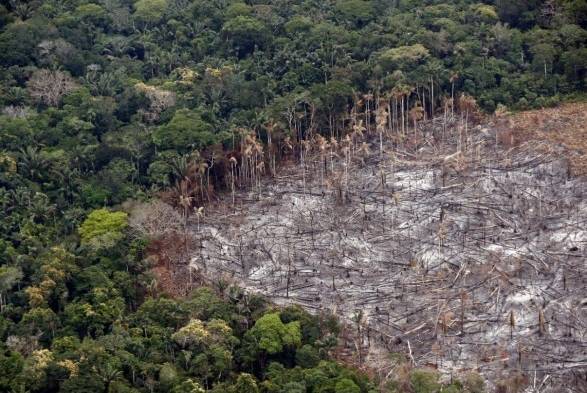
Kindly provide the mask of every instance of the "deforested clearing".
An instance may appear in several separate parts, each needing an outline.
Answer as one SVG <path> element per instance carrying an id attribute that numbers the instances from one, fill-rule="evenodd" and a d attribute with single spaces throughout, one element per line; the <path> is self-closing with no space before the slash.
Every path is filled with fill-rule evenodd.
<path id="1" fill-rule="evenodd" d="M 345 339 L 338 356 L 385 378 L 394 372 L 393 352 L 405 355 L 416 366 L 437 368 L 447 380 L 472 370 L 494 384 L 519 373 L 536 378 L 543 390 L 582 385 L 580 371 L 586 368 L 587 308 L 586 300 L 587 182 L 583 173 L 586 105 L 572 104 L 558 108 L 487 119 L 482 125 L 467 128 L 457 121 L 438 120 L 422 124 L 416 133 L 426 141 L 416 149 L 391 143 L 394 135 L 386 135 L 382 152 L 375 132 L 351 138 L 339 146 L 320 150 L 315 142 L 304 153 L 303 164 L 297 160 L 245 192 L 237 192 L 234 202 L 228 195 L 192 225 L 191 269 L 209 281 L 227 280 L 263 294 L 278 304 L 296 303 L 313 312 L 331 312 L 346 321 Z"/>

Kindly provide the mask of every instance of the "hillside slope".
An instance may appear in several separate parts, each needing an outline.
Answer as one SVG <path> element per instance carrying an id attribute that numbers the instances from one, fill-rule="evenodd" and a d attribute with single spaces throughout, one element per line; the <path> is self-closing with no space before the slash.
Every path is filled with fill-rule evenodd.
<path id="1" fill-rule="evenodd" d="M 302 302 L 310 309 L 332 309 L 350 322 L 339 358 L 380 369 L 383 376 L 405 375 L 400 390 L 415 390 L 408 370 L 389 372 L 387 347 L 407 354 L 404 366 L 432 364 L 447 373 L 478 357 L 470 337 L 477 339 L 475 320 L 494 326 L 512 308 L 510 342 L 498 331 L 499 346 L 485 358 L 510 352 L 537 311 L 541 336 L 530 335 L 528 343 L 546 343 L 551 355 L 558 353 L 547 337 L 561 340 L 562 358 L 581 368 L 574 341 L 583 340 L 583 315 L 575 292 L 584 275 L 576 260 L 584 251 L 579 225 L 584 213 L 579 175 L 584 174 L 584 111 L 533 111 L 519 131 L 506 120 L 476 131 L 468 127 L 484 113 L 547 107 L 583 96 L 587 87 L 587 5 L 579 0 L 0 0 L 0 391 L 43 393 L 69 392 L 166 393 L 216 389 L 223 392 L 286 391 L 336 391 L 368 393 L 372 384 L 358 374 L 332 364 L 302 372 L 294 366 L 327 358 L 336 332 L 328 327 L 324 340 L 317 340 L 315 323 L 300 328 L 315 332 L 300 342 L 290 333 L 303 313 L 273 315 L 261 321 L 285 333 L 285 352 L 268 356 L 286 367 L 281 372 L 270 366 L 253 328 L 265 311 L 258 297 L 249 297 L 229 285 L 231 280 L 274 297 L 277 302 Z M 543 304 L 544 312 L 509 303 L 527 282 L 528 268 L 540 279 L 553 277 L 553 302 Z M 556 130 L 569 121 L 577 121 L 571 134 L 535 135 L 532 127 L 543 124 Z M 221 341 L 214 331 L 228 328 L 221 348 L 206 340 L 188 346 L 186 332 Z M 547 382 L 575 385 L 574 368 L 553 373 Z M 489 279 L 467 296 L 461 294 L 486 267 Z M 536 356 L 521 345 L 520 367 L 530 371 Z M 481 369 L 490 382 L 499 377 L 497 362 Z M 568 317 L 573 327 L 564 339 L 557 319 Z M 480 312 L 478 299 L 495 298 L 494 308 Z M 214 285 L 216 294 L 194 292 L 202 281 Z M 521 277 L 506 265 L 519 256 Z M 519 197 L 509 189 L 524 189 Z"/>

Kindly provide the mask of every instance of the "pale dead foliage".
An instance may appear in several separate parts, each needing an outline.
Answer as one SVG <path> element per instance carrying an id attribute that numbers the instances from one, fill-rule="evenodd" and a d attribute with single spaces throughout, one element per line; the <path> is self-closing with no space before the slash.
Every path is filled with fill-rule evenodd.
<path id="1" fill-rule="evenodd" d="M 163 111 L 175 105 L 176 101 L 176 97 L 175 93 L 152 86 L 147 85 L 141 82 L 135 85 L 136 90 L 143 93 L 150 100 L 150 107 L 148 111 L 143 111 L 143 116 L 146 121 L 151 122 L 157 121 Z"/>
<path id="2" fill-rule="evenodd" d="M 60 38 L 56 40 L 43 40 L 38 46 L 39 53 L 43 63 L 51 65 L 60 62 L 62 62 L 72 55 L 75 50 L 74 46 L 68 42 Z"/>
<path id="3" fill-rule="evenodd" d="M 22 106 L 16 106 L 11 105 L 4 107 L 2 110 L 2 114 L 10 118 L 24 118 L 29 115 L 30 111 L 30 109 L 26 107 Z"/>
<path id="4" fill-rule="evenodd" d="M 548 142 L 548 146 L 554 146 L 564 149 L 566 159 L 568 159 L 571 173 L 576 176 L 582 176 L 587 175 L 587 103 L 569 103 L 557 107 L 527 111 L 507 116 L 503 115 L 497 119 L 497 124 L 500 129 L 498 136 L 499 142 L 507 147 L 516 146 L 528 141 L 535 140 Z"/>
<path id="5" fill-rule="evenodd" d="M 34 101 L 51 106 L 57 106 L 60 102 L 63 96 L 74 90 L 77 86 L 75 80 L 70 76 L 63 72 L 55 70 L 40 69 L 35 71 L 27 83 L 27 90 L 29 94 Z"/>
<path id="6" fill-rule="evenodd" d="M 182 219 L 179 213 L 171 206 L 159 200 L 156 200 L 149 203 L 144 203 L 138 204 L 132 208 L 129 220 L 129 226 L 142 235 L 152 239 L 161 237 L 163 235 L 174 232 L 180 232 L 182 229 Z"/>

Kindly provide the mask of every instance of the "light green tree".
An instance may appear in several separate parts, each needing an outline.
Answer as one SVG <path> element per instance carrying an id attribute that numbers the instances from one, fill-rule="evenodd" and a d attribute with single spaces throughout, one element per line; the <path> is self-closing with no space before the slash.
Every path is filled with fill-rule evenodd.
<path id="1" fill-rule="evenodd" d="M 430 53 L 421 43 L 408 46 L 402 46 L 385 50 L 379 56 L 379 61 L 383 67 L 389 70 L 393 70 L 398 68 L 403 69 L 407 69 L 419 63 L 429 57 Z"/>
<path id="2" fill-rule="evenodd" d="M 205 391 L 200 385 L 200 384 L 196 382 L 191 379 L 188 379 L 175 386 L 171 389 L 171 393 L 204 393 Z"/>
<path id="3" fill-rule="evenodd" d="M 363 0 L 340 0 L 336 2 L 336 9 L 344 18 L 353 22 L 354 24 L 361 25 L 367 22 L 373 18 L 373 13 L 372 2 Z"/>
<path id="4" fill-rule="evenodd" d="M 159 22 L 163 16 L 168 6 L 167 0 L 138 0 L 135 4 L 135 9 L 134 16 L 139 20 L 145 23 L 149 24 L 153 24 Z"/>
<path id="5" fill-rule="evenodd" d="M 19 268 L 11 266 L 0 266 L 0 312 L 3 311 L 4 307 L 6 303 L 6 296 L 8 291 L 14 287 L 23 277 L 23 273 Z"/>
<path id="6" fill-rule="evenodd" d="M 439 376 L 435 371 L 422 369 L 417 369 L 412 371 L 410 375 L 410 383 L 412 388 L 415 393 L 434 393 L 439 391 L 441 387 L 438 381 Z"/>
<path id="7" fill-rule="evenodd" d="M 361 391 L 359 387 L 352 380 L 347 378 L 342 379 L 336 383 L 335 388 L 335 392 L 338 393 L 360 393 Z"/>
<path id="8" fill-rule="evenodd" d="M 240 15 L 227 21 L 224 25 L 222 31 L 224 35 L 232 41 L 234 47 L 241 56 L 248 53 L 252 52 L 256 46 L 261 47 L 265 44 L 269 37 L 268 31 L 261 21 L 252 17 Z"/>
<path id="9" fill-rule="evenodd" d="M 123 212 L 111 212 L 106 209 L 99 209 L 91 212 L 79 228 L 79 233 L 83 244 L 98 248 L 110 247 L 123 238 L 123 230 L 127 227 L 128 223 L 127 213 Z"/>
<path id="10" fill-rule="evenodd" d="M 255 378 L 251 375 L 247 373 L 241 373 L 238 377 L 232 391 L 230 392 L 239 393 L 258 393 L 259 391 Z"/>
<path id="11" fill-rule="evenodd" d="M 301 334 L 299 321 L 295 321 L 285 324 L 281 320 L 278 313 L 269 313 L 258 319 L 249 333 L 257 339 L 259 348 L 270 354 L 275 354 L 283 351 L 284 347 L 296 347 L 301 345 Z"/>
<path id="12" fill-rule="evenodd" d="M 214 132 L 212 125 L 203 120 L 201 116 L 196 112 L 185 109 L 180 109 L 174 115 L 170 122 L 157 128 L 153 134 L 153 141 L 160 149 L 174 149 L 182 152 L 191 151 L 195 148 L 200 148 L 220 142 L 224 134 Z"/>

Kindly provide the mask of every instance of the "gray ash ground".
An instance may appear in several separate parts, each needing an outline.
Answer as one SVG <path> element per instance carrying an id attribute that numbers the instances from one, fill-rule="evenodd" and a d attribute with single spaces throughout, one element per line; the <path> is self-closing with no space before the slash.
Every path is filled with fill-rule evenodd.
<path id="1" fill-rule="evenodd" d="M 431 134 L 420 149 L 410 152 L 399 150 L 387 143 L 381 156 L 376 135 L 370 138 L 370 154 L 350 146 L 346 159 L 341 152 L 331 160 L 329 153 L 307 152 L 305 174 L 299 165 L 292 165 L 248 192 L 238 192 L 235 207 L 228 195 L 222 206 L 207 215 L 193 232 L 202 244 L 192 259 L 192 266 L 211 279 L 227 276 L 251 291 L 261 292 L 278 304 L 296 303 L 313 312 L 330 311 L 347 322 L 361 351 L 355 351 L 356 361 L 364 363 L 384 376 L 393 375 L 392 353 L 402 353 L 416 365 L 436 367 L 446 378 L 476 369 L 491 383 L 522 371 L 539 391 L 576 391 L 587 384 L 587 179 L 569 177 L 566 160 L 552 148 L 548 154 L 543 147 L 530 143 L 508 149 L 496 145 L 493 130 L 479 127 L 472 131 L 463 153 L 457 153 L 456 134 L 445 143 L 433 143 Z"/>

